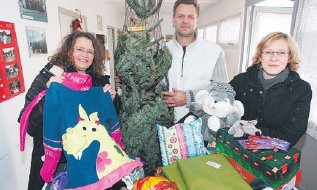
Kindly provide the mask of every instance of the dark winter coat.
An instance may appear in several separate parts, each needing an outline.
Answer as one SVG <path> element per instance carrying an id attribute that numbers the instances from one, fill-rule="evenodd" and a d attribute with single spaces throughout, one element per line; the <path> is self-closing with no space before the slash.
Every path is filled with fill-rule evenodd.
<path id="1" fill-rule="evenodd" d="M 305 134 L 307 128 L 310 109 L 310 105 L 312 97 L 312 91 L 310 85 L 306 81 L 302 80 L 297 72 L 291 71 L 285 81 L 274 85 L 265 92 L 258 78 L 258 72 L 259 70 L 258 65 L 254 65 L 248 68 L 247 72 L 237 75 L 230 83 L 236 92 L 235 100 L 239 100 L 243 103 L 245 110 L 242 120 L 257 120 L 258 122 L 257 127 L 262 130 L 263 135 L 274 137 L 287 141 L 294 145 L 297 143 L 301 136 Z"/>
<path id="2" fill-rule="evenodd" d="M 33 150 L 32 154 L 30 174 L 29 179 L 28 190 L 38 189 L 42 189 L 44 182 L 40 175 L 40 170 L 43 164 L 43 160 L 40 159 L 44 155 L 43 136 L 43 109 L 44 107 L 45 95 L 40 101 L 34 108 L 30 116 L 27 131 L 28 134 L 33 137 Z M 35 78 L 26 94 L 24 107 L 21 111 L 18 120 L 20 123 L 20 119 L 24 110 L 35 97 L 41 92 L 47 88 L 46 84 L 52 75 L 50 71 L 53 65 L 48 62 L 40 72 Z M 109 79 L 110 77 L 106 75 L 101 77 L 98 77 L 92 74 L 92 68 L 88 68 L 86 73 L 92 76 L 92 86 L 99 86 L 103 87 L 105 84 L 109 84 Z M 66 72 L 77 72 L 73 65 L 67 68 Z M 119 108 L 120 103 L 117 96 L 114 101 L 116 109 L 120 109 Z M 65 163 L 67 161 L 62 156 L 61 163 Z"/>

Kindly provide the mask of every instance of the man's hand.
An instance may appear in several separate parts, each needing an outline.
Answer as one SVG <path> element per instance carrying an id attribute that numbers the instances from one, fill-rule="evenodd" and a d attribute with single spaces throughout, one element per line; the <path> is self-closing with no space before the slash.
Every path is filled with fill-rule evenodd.
<path id="1" fill-rule="evenodd" d="M 170 92 L 163 92 L 163 100 L 168 107 L 176 107 L 185 105 L 187 103 L 186 94 L 184 91 L 181 91 L 173 88 L 172 90 L 174 91 Z"/>
<path id="2" fill-rule="evenodd" d="M 103 86 L 103 91 L 105 92 L 109 91 L 109 92 L 111 96 L 111 97 L 113 101 L 116 95 L 116 91 L 108 84 L 105 84 L 104 88 Z"/>

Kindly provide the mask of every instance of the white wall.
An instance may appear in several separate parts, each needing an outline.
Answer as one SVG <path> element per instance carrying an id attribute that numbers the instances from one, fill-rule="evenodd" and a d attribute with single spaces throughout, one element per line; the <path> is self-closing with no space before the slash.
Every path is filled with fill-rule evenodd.
<path id="1" fill-rule="evenodd" d="M 160 15 L 163 20 L 161 27 L 162 33 L 165 38 L 165 35 L 174 35 L 174 28 L 172 22 L 173 19 L 172 16 L 173 18 L 172 14 L 170 15 L 166 15 L 162 16 Z M 172 7 L 171 8 L 172 10 Z"/>
<path id="2" fill-rule="evenodd" d="M 61 35 L 60 37 L 58 7 L 59 6 L 72 11 L 76 9 L 81 10 L 82 15 L 87 16 L 87 28 L 89 32 L 97 33 L 107 35 L 107 26 L 113 26 L 115 29 L 122 28 L 124 19 L 124 13 L 117 12 L 115 8 L 107 4 L 105 0 L 94 0 L 90 1 L 82 0 L 47 0 L 47 5 L 48 23 L 34 21 L 21 19 L 18 4 L 18 0 L 1 0 L 0 13 L 0 20 L 3 21 L 15 23 L 15 27 L 20 54 L 26 90 L 30 87 L 31 83 L 40 70 L 47 62 L 48 56 L 53 54 L 60 45 Z M 24 104 L 25 93 L 0 104 L 0 123 L 1 130 L 0 137 L 1 141 L 0 146 L 0 179 L 1 189 L 20 190 L 27 189 L 28 178 L 30 163 L 30 158 L 32 147 L 32 138 L 27 137 L 27 143 L 25 152 L 21 153 L 19 150 L 19 126 L 17 119 L 20 111 Z M 48 55 L 34 58 L 30 58 L 28 54 L 27 42 L 25 30 L 26 26 L 46 28 L 46 37 L 48 49 Z M 97 15 L 102 16 L 104 29 L 101 31 L 97 29 Z"/>

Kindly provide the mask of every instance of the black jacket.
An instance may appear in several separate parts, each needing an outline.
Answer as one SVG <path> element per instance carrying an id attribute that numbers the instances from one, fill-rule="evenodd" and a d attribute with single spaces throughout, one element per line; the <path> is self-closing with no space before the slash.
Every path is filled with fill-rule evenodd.
<path id="1" fill-rule="evenodd" d="M 247 72 L 238 75 L 230 82 L 237 94 L 235 98 L 243 103 L 245 110 L 244 116 L 241 118 L 244 120 L 257 120 L 258 122 L 257 127 L 262 130 L 263 135 L 274 137 L 290 142 L 294 146 L 303 134 L 304 135 L 307 129 L 310 107 L 312 96 L 312 91 L 310 85 L 306 81 L 302 80 L 297 72 L 290 71 L 289 75 L 286 80 L 271 87 L 265 93 L 258 78 L 258 72 L 259 70 L 258 65 L 254 65 L 248 68 Z"/>

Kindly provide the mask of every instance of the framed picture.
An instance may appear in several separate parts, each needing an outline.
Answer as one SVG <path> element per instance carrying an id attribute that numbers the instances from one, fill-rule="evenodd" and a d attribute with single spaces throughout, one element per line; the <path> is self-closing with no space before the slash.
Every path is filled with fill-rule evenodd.
<path id="1" fill-rule="evenodd" d="M 11 31 L 9 30 L 1 30 L 0 28 L 0 43 L 3 44 L 10 44 L 12 42 L 12 38 Z"/>
<path id="2" fill-rule="evenodd" d="M 97 16 L 97 26 L 98 30 L 103 31 L 103 20 L 102 16 L 98 15 Z"/>
<path id="3" fill-rule="evenodd" d="M 43 22 L 47 22 L 48 21 L 47 17 L 46 4 L 46 0 L 19 0 L 19 4 L 21 16 L 21 18 L 26 19 Z"/>
<path id="4" fill-rule="evenodd" d="M 5 67 L 6 73 L 7 78 L 9 79 L 14 78 L 18 76 L 19 76 L 19 68 L 17 63 L 13 63 L 15 64 L 6 65 Z"/>
<path id="5" fill-rule="evenodd" d="M 0 103 L 4 101 L 8 100 L 24 92 L 25 90 L 23 74 L 18 46 L 17 37 L 15 32 L 14 23 L 0 21 Z"/>
<path id="6" fill-rule="evenodd" d="M 18 93 L 21 89 L 21 87 L 20 80 L 18 79 L 16 80 L 10 81 L 9 83 L 10 91 L 11 95 Z"/>
<path id="7" fill-rule="evenodd" d="M 6 62 L 10 62 L 14 61 L 16 57 L 14 49 L 14 47 L 8 47 L 10 48 L 6 48 L 2 49 L 2 51 L 5 63 Z"/>
<path id="8" fill-rule="evenodd" d="M 27 36 L 29 53 L 30 57 L 43 55 L 48 53 L 47 49 L 46 36 L 45 29 L 32 27 L 26 27 L 26 32 Z"/>
<path id="9" fill-rule="evenodd" d="M 73 24 L 75 20 L 81 21 L 78 23 L 77 21 L 77 24 L 80 24 L 78 30 L 84 31 L 88 31 L 87 28 L 87 20 L 86 16 L 82 15 L 80 15 L 77 13 L 73 11 L 60 7 L 58 7 L 60 26 L 61 38 L 63 39 L 66 35 L 70 34 L 73 30 Z"/>

